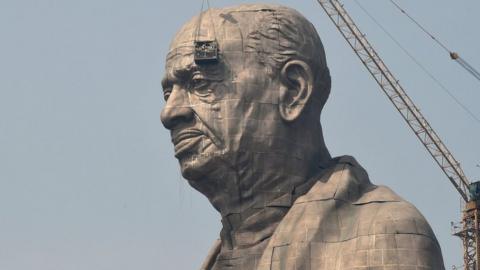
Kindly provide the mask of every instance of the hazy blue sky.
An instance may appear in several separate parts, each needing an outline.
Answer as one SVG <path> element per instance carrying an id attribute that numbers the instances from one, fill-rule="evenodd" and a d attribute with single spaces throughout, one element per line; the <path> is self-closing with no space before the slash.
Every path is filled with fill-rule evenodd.
<path id="1" fill-rule="evenodd" d="M 184 270 L 197 269 L 218 234 L 220 227 L 219 217 L 207 201 L 188 186 L 180 175 L 168 132 L 160 125 L 159 112 L 164 104 L 160 84 L 169 43 L 177 29 L 200 9 L 201 1 L 49 0 L 0 0 L 0 270 L 100 270 L 163 269 Z M 461 242 L 450 235 L 450 222 L 460 219 L 459 197 L 452 186 L 395 110 L 315 1 L 283 0 L 273 2 L 295 7 L 314 23 L 324 43 L 333 81 L 332 94 L 322 117 L 326 141 L 333 155 L 352 154 L 367 170 L 374 183 L 390 186 L 399 194 L 416 205 L 430 222 L 441 244 L 447 268 L 462 261 Z M 480 125 L 472 120 L 389 40 L 351 0 L 344 0 L 345 6 L 460 162 L 471 179 L 479 180 L 480 147 L 478 143 Z M 364 5 L 426 66 L 464 103 L 479 116 L 480 84 L 465 72 L 386 1 L 361 0 Z M 480 68 L 479 1 L 399 0 L 401 4 L 452 48 L 459 52 L 475 66 Z M 212 0 L 211 4 L 216 7 L 246 2 Z"/>

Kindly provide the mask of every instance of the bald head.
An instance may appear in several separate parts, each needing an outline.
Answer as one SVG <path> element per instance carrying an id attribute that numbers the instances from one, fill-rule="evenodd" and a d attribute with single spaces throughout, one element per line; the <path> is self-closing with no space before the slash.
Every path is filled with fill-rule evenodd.
<path id="1" fill-rule="evenodd" d="M 312 98 L 318 101 L 315 105 L 323 107 L 330 92 L 330 76 L 326 62 L 324 49 L 321 41 L 313 25 L 296 10 L 286 7 L 277 5 L 255 4 L 249 4 L 217 9 L 211 9 L 193 18 L 182 27 L 171 44 L 167 60 L 177 57 L 182 57 L 185 64 L 193 62 L 194 41 L 203 41 L 214 40 L 218 41 L 220 59 L 229 71 L 236 67 L 245 65 L 246 60 L 253 59 L 264 65 L 271 74 L 275 74 L 290 60 L 301 60 L 308 64 L 314 73 L 314 92 Z"/>

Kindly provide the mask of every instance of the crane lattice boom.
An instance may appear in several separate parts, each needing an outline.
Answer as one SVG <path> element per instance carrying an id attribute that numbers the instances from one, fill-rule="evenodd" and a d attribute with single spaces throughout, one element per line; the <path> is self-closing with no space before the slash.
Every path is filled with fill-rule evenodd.
<path id="1" fill-rule="evenodd" d="M 462 226 L 455 228 L 455 235 L 462 239 L 464 248 L 464 270 L 480 270 L 480 182 L 470 183 L 459 164 L 406 93 L 403 88 L 384 63 L 351 18 L 338 0 L 317 0 L 343 36 L 382 89 L 410 127 L 460 194 L 466 204 L 463 211 Z"/>
<path id="2" fill-rule="evenodd" d="M 348 14 L 339 1 L 335 0 L 317 0 L 346 40 L 396 108 L 413 131 L 458 191 L 465 202 L 469 202 L 468 190 L 470 183 L 466 177 L 460 165 L 456 160 L 448 149 L 438 136 L 413 102 L 408 96 L 399 82 L 390 71 Z"/>

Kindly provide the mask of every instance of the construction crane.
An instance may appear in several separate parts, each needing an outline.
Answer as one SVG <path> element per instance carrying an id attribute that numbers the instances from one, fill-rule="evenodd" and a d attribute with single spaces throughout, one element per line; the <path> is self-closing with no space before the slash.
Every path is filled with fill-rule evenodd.
<path id="1" fill-rule="evenodd" d="M 338 0 L 317 0 L 345 39 L 384 92 L 418 138 L 454 186 L 465 203 L 461 225 L 455 230 L 454 234 L 462 239 L 464 251 L 464 270 L 480 270 L 480 239 L 479 235 L 480 215 L 480 182 L 471 183 L 465 175 L 459 163 L 454 157 L 407 94 L 403 88 L 356 25 L 343 6 Z"/>

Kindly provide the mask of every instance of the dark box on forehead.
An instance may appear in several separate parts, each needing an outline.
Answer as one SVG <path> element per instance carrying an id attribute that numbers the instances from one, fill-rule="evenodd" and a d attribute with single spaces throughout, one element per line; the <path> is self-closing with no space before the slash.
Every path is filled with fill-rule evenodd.
<path id="1" fill-rule="evenodd" d="M 218 61 L 218 45 L 216 41 L 196 41 L 194 42 L 195 48 L 195 53 L 194 57 L 195 63 L 200 64 L 209 63 L 213 63 Z"/>

